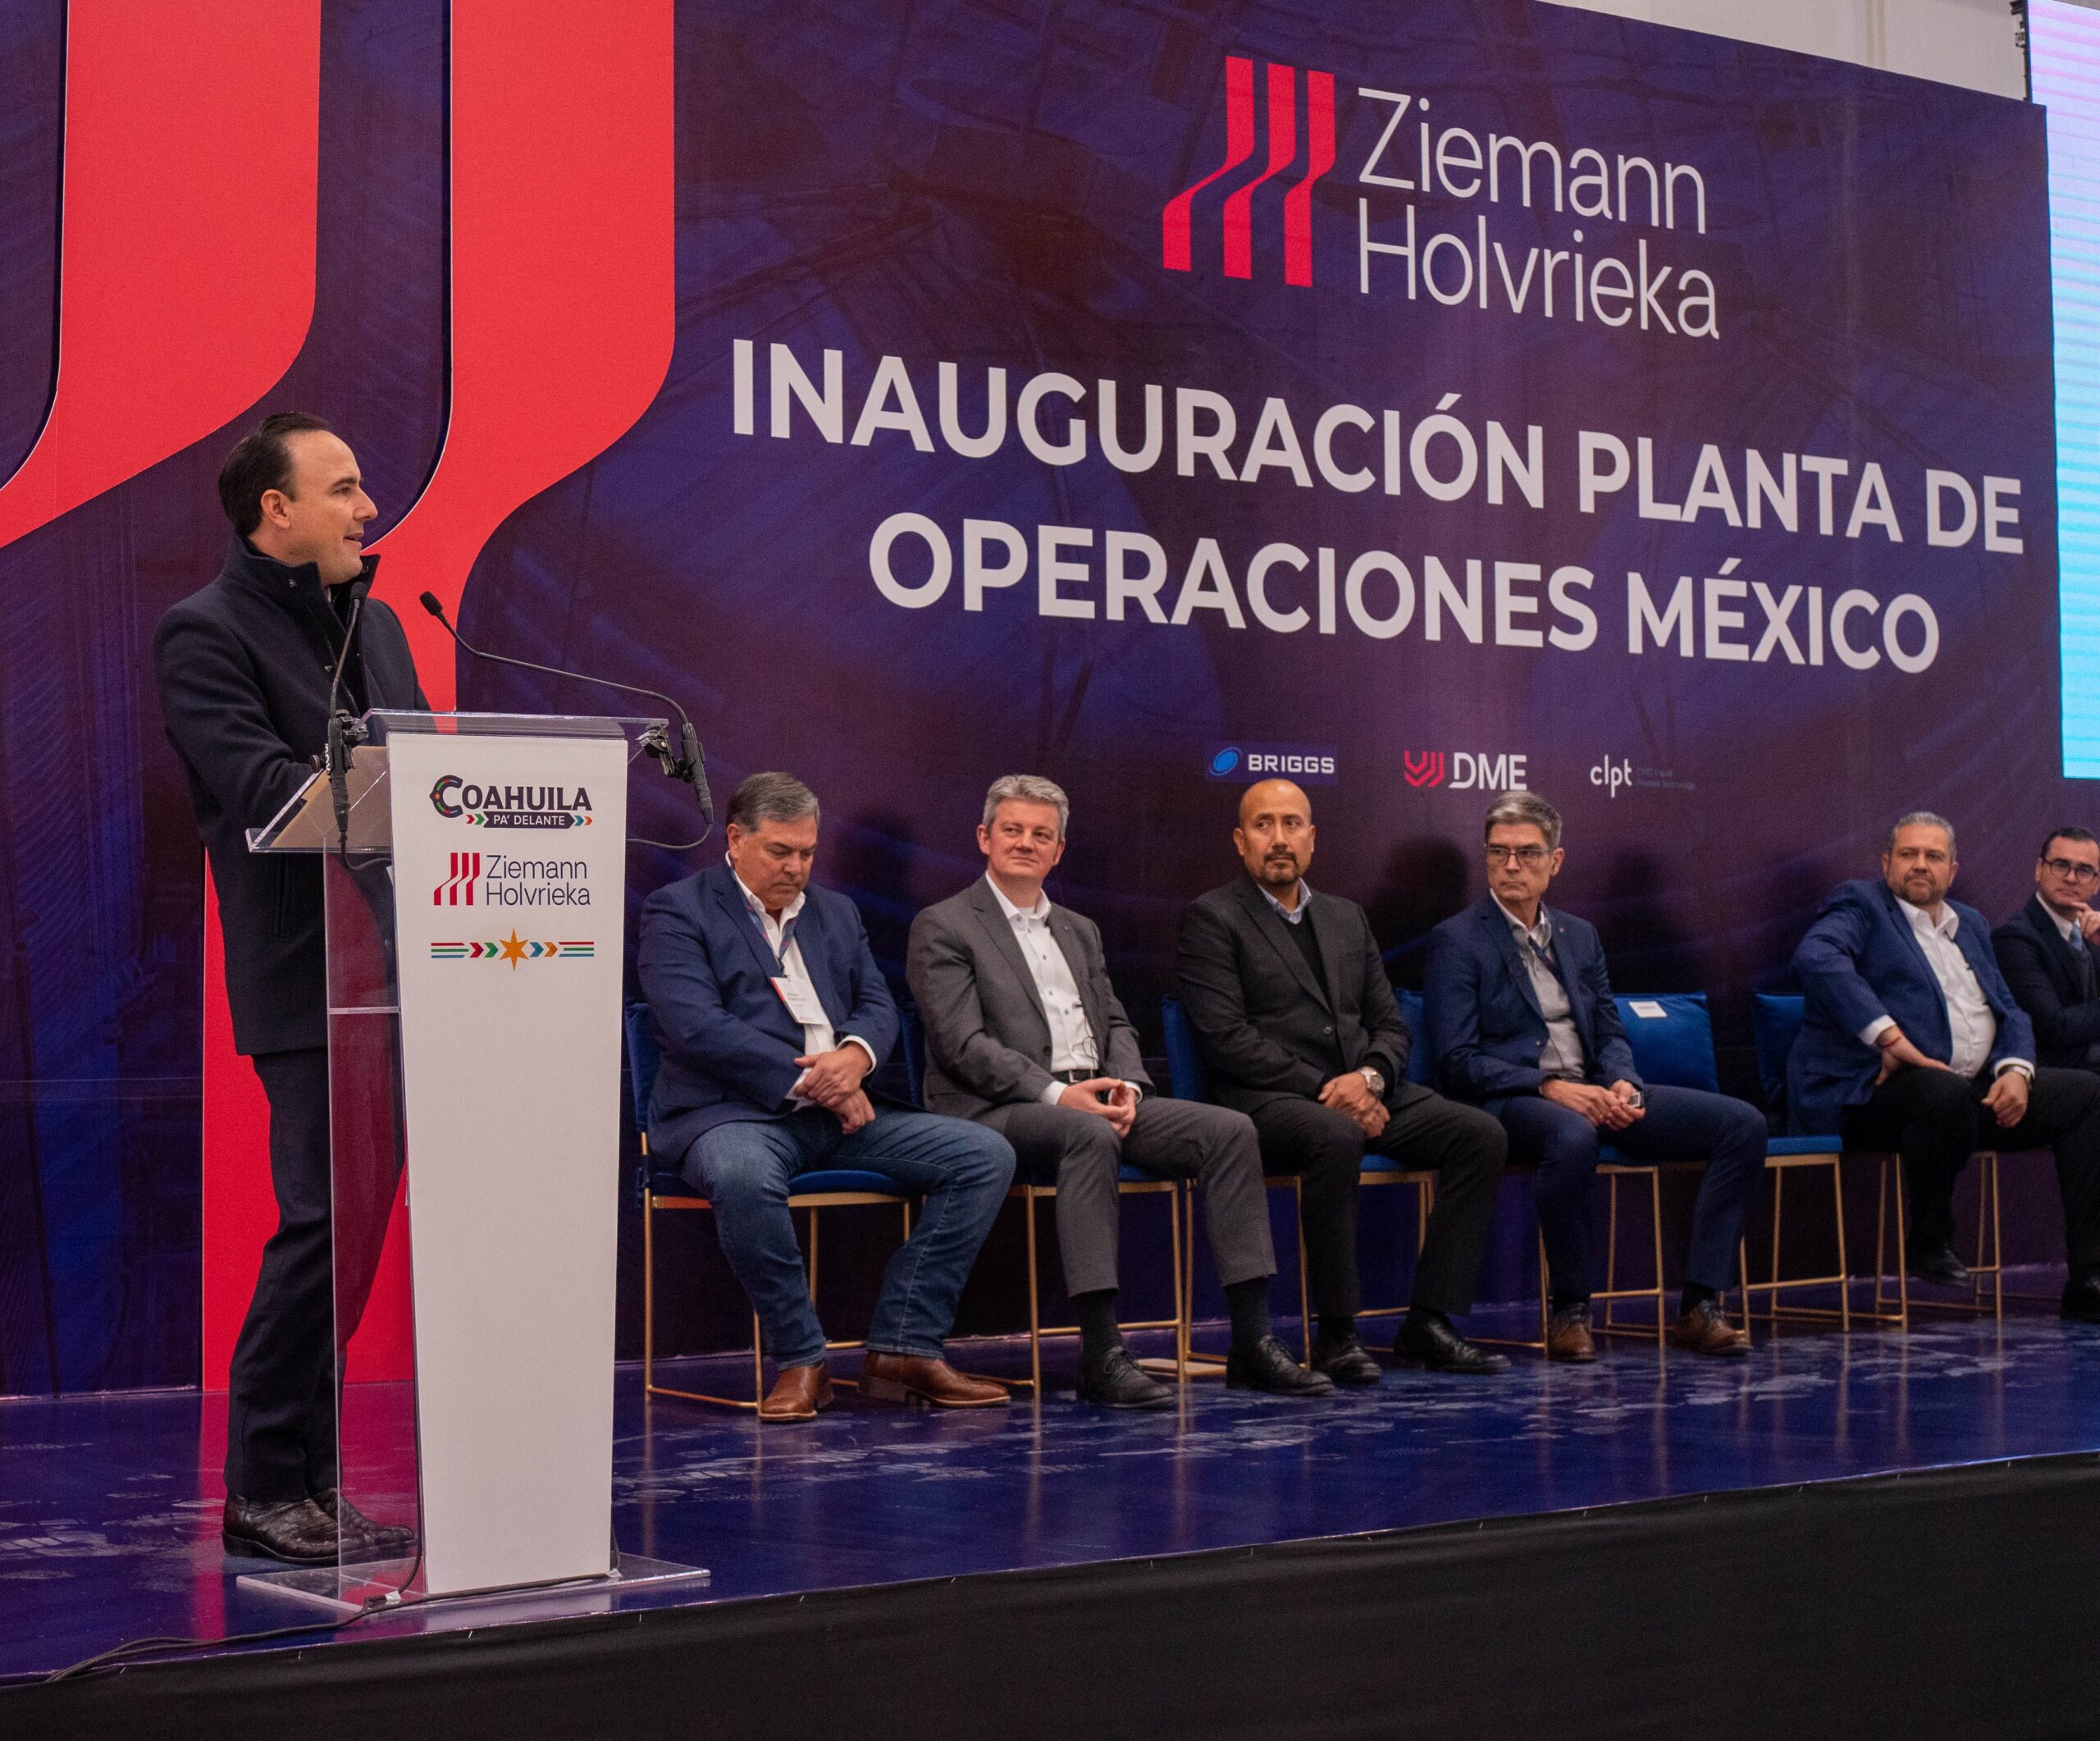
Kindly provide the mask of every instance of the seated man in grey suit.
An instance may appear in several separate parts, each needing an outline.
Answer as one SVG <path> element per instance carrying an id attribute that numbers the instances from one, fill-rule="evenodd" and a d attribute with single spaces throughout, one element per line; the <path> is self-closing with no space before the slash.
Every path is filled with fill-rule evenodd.
<path id="1" fill-rule="evenodd" d="M 906 973 L 927 1035 L 926 1102 L 932 1111 L 977 1119 L 1011 1143 L 1022 1174 L 1057 1181 L 1057 1222 L 1066 1286 L 1082 1328 L 1080 1399 L 1113 1408 L 1148 1408 L 1170 1402 L 1173 1392 L 1143 1373 L 1122 1346 L 1116 1313 L 1119 1169 L 1123 1163 L 1198 1179 L 1233 1327 L 1226 1382 L 1292 1396 L 1327 1393 L 1330 1378 L 1299 1368 L 1270 1332 L 1266 1293 L 1275 1268 L 1258 1140 L 1251 1122 L 1237 1112 L 1151 1095 L 1135 1033 L 1110 985 L 1096 925 L 1048 899 L 1042 884 L 1062 857 L 1070 807 L 1064 791 L 1046 779 L 1013 775 L 995 781 L 987 795 L 977 841 L 988 861 L 988 877 L 918 915 L 911 928 Z"/>

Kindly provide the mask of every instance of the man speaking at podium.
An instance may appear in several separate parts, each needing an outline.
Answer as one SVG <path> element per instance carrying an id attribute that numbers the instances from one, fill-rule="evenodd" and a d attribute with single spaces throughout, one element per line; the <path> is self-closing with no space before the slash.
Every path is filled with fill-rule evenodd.
<path id="1" fill-rule="evenodd" d="M 270 1167 L 280 1215 L 231 1360 L 223 1538 L 227 1551 L 301 1564 L 327 1563 L 344 1558 L 388 1558 L 413 1549 L 412 1533 L 367 1520 L 340 1492 L 322 865 L 315 857 L 249 854 L 244 831 L 268 823 L 313 776 L 326 741 L 331 701 L 354 714 L 375 706 L 427 710 L 401 624 L 385 604 L 364 599 L 377 560 L 363 554 L 363 532 L 376 514 L 350 448 L 317 417 L 284 413 L 268 417 L 233 449 L 219 474 L 220 498 L 235 532 L 218 578 L 167 612 L 155 633 L 154 660 L 167 733 L 183 764 L 217 896 L 235 1047 L 252 1059 L 270 1104 Z"/>

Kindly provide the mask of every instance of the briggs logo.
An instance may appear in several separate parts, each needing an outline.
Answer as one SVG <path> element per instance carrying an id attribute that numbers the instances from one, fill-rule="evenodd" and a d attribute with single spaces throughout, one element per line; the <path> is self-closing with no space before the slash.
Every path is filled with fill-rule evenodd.
<path id="1" fill-rule="evenodd" d="M 433 905 L 473 906 L 475 882 L 481 876 L 482 855 L 477 852 L 453 852 L 450 856 L 450 866 L 448 876 L 434 889 Z"/>
<path id="2" fill-rule="evenodd" d="M 1224 272 L 1227 276 L 1247 280 L 1253 276 L 1252 202 L 1256 190 L 1280 174 L 1298 157 L 1297 71 L 1288 65 L 1267 63 L 1267 158 L 1263 169 L 1226 196 L 1222 212 Z M 1306 72 L 1306 167 L 1303 177 L 1285 192 L 1282 215 L 1284 282 L 1308 287 L 1312 284 L 1312 189 L 1333 167 L 1335 160 L 1335 80 L 1331 73 Z M 1253 155 L 1256 136 L 1253 62 L 1247 57 L 1229 57 L 1226 59 L 1226 143 L 1224 163 L 1169 200 L 1162 212 L 1162 265 L 1169 270 L 1191 271 L 1193 205 L 1196 195 L 1240 167 Z"/>
<path id="3" fill-rule="evenodd" d="M 1455 791 L 1478 790 L 1499 792 L 1526 788 L 1527 753 L 1453 752 L 1403 751 L 1401 758 L 1403 778 L 1410 788 L 1422 788 L 1445 787 Z"/>
<path id="4" fill-rule="evenodd" d="M 1268 743 L 1242 743 L 1212 746 L 1205 755 L 1206 777 L 1212 779 L 1288 778 L 1301 784 L 1338 784 L 1338 756 L 1333 746 Z"/>

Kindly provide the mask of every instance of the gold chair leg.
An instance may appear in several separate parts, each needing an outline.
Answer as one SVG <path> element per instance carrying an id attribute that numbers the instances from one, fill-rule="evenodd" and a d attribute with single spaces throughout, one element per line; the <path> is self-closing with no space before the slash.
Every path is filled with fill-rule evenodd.
<path id="1" fill-rule="evenodd" d="M 1849 1292 L 1850 1274 L 1846 1248 L 1845 1209 L 1842 1186 L 1841 1156 L 1833 1161 L 1829 1168 L 1833 1190 L 1833 1204 L 1839 1277 L 1841 1330 L 1850 1333 Z"/>
<path id="2" fill-rule="evenodd" d="M 1041 1366 L 1041 1336 L 1036 1206 L 1034 1192 L 1024 1186 L 1025 1218 L 1027 1242 L 1027 1267 L 1031 1378 L 1039 1401 L 1042 1395 Z"/>
<path id="3" fill-rule="evenodd" d="M 1176 1300 L 1176 1367 L 1178 1379 L 1185 1384 L 1190 1378 L 1191 1322 L 1193 1314 L 1194 1224 L 1193 1204 L 1188 1218 L 1189 1246 L 1184 1258 L 1181 1190 L 1179 1186 L 1167 1193 L 1170 1204 L 1170 1230 L 1173 1254 L 1171 1277 Z"/>
<path id="4" fill-rule="evenodd" d="M 645 1290 L 644 1361 L 645 1396 L 654 1392 L 653 1364 L 655 1286 L 653 1247 L 654 1209 L 652 1192 L 644 1190 L 644 1286 Z"/>
<path id="5" fill-rule="evenodd" d="M 1662 1172 L 1659 1166 L 1650 1172 L 1651 1195 L 1656 1340 L 1659 1350 L 1666 1346 L 1667 1315 L 1660 1195 Z"/>
<path id="6" fill-rule="evenodd" d="M 1618 1175 L 1608 1176 L 1608 1247 L 1605 1321 L 1607 1329 L 1614 1323 L 1618 1302 L 1613 1296 L 1616 1292 L 1615 1263 L 1618 1216 Z"/>
<path id="7" fill-rule="evenodd" d="M 1298 1231 L 1299 1282 L 1302 1337 L 1304 1346 L 1304 1359 L 1307 1368 L 1310 1369 L 1313 1337 L 1313 1327 L 1309 1301 L 1309 1282 L 1305 1261 L 1302 1176 L 1293 1175 L 1294 1209 Z"/>
<path id="8" fill-rule="evenodd" d="M 1541 1349 L 1546 1345 L 1550 1329 L 1550 1274 L 1546 1249 L 1541 1231 L 1537 1236 L 1540 1309 L 1540 1338 Z"/>
<path id="9" fill-rule="evenodd" d="M 1906 1334 L 1910 1327 L 1910 1306 L 1907 1282 L 1907 1221 L 1905 1200 L 1905 1185 L 1900 1154 L 1890 1163 L 1893 1181 L 1894 1218 L 1894 1236 L 1901 1326 Z"/>

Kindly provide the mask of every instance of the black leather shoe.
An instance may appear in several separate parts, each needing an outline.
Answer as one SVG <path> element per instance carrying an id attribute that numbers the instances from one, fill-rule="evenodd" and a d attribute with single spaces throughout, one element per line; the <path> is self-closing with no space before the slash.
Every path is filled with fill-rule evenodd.
<path id="1" fill-rule="evenodd" d="M 417 1548 L 416 1532 L 404 1526 L 378 1524 L 366 1515 L 336 1487 L 330 1487 L 312 1496 L 316 1506 L 334 1520 L 343 1543 L 343 1558 L 349 1561 L 372 1561 L 413 1558 Z"/>
<path id="2" fill-rule="evenodd" d="M 2100 1324 L 2100 1275 L 2089 1275 L 2068 1284 L 2062 1296 L 2061 1316 L 2066 1321 Z"/>
<path id="3" fill-rule="evenodd" d="M 1106 1408 L 1124 1410 L 1147 1410 L 1167 1406 L 1174 1401 L 1175 1391 L 1144 1373 L 1120 1344 L 1098 1359 L 1083 1359 L 1076 1393 L 1079 1401 Z"/>
<path id="4" fill-rule="evenodd" d="M 229 1494 L 222 1515 L 222 1542 L 227 1554 L 275 1560 L 291 1565 L 334 1565 L 339 1557 L 336 1522 L 310 1499 L 276 1503 L 258 1502 Z"/>
<path id="5" fill-rule="evenodd" d="M 1354 1387 L 1370 1387 L 1381 1382 L 1383 1369 L 1364 1347 L 1358 1336 L 1354 1333 L 1331 1341 L 1323 1337 L 1315 1339 L 1311 1363 L 1314 1370 L 1326 1374 L 1339 1384 Z"/>
<path id="6" fill-rule="evenodd" d="M 1246 1350 L 1235 1346 L 1228 1354 L 1226 1376 L 1227 1387 L 1252 1389 L 1276 1395 L 1302 1397 L 1329 1395 L 1334 1389 L 1333 1381 L 1323 1373 L 1306 1370 L 1296 1363 L 1275 1336 L 1267 1336 Z"/>
<path id="7" fill-rule="evenodd" d="M 1395 1341 L 1395 1354 L 1405 1363 L 1435 1371 L 1475 1375 L 1498 1373 L 1509 1368 L 1507 1358 L 1467 1341 L 1441 1314 L 1410 1309 Z"/>
<path id="8" fill-rule="evenodd" d="M 1911 1243 L 1907 1253 L 1907 1268 L 1911 1277 L 1949 1286 L 1963 1286 L 1970 1284 L 1970 1273 L 1948 1244 L 1942 1241 L 1929 1243 Z"/>

